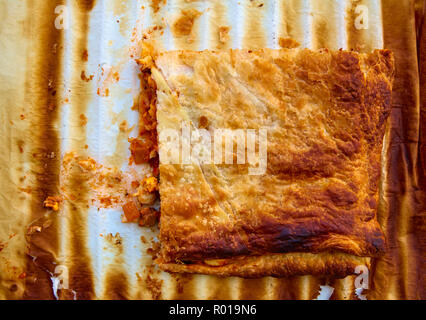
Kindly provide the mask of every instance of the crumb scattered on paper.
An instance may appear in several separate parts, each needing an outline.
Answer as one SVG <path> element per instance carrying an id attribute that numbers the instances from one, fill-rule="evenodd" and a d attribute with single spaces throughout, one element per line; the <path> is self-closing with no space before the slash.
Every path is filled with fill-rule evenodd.
<path id="1" fill-rule="evenodd" d="M 175 36 L 189 36 L 192 32 L 192 30 L 195 20 L 203 13 L 195 9 L 190 9 L 188 10 L 182 10 L 181 12 L 181 16 L 175 20 L 172 27 L 172 31 Z"/>
<path id="2" fill-rule="evenodd" d="M 230 31 L 230 27 L 228 26 L 222 26 L 220 27 L 219 28 L 219 41 L 224 44 L 230 40 L 229 31 Z"/>
<path id="3" fill-rule="evenodd" d="M 92 80 L 93 80 L 94 76 L 94 75 L 87 76 L 84 70 L 81 73 L 81 79 L 86 82 L 88 82 Z"/>
<path id="4" fill-rule="evenodd" d="M 62 198 L 59 196 L 48 196 L 44 202 L 43 201 L 43 205 L 45 208 L 49 208 L 55 211 L 57 211 L 59 210 L 59 206 L 62 201 Z"/>
<path id="5" fill-rule="evenodd" d="M 166 0 L 151 0 L 151 6 L 155 14 L 156 13 L 161 9 L 162 5 L 163 7 L 166 3 Z"/>
<path id="6" fill-rule="evenodd" d="M 145 280 L 146 287 L 150 292 L 152 296 L 153 299 L 156 300 L 160 299 L 161 295 L 161 290 L 163 282 L 163 280 L 153 278 L 148 274 Z"/>
<path id="7" fill-rule="evenodd" d="M 86 125 L 88 121 L 88 119 L 84 114 L 80 114 L 79 118 L 80 120 L 80 126 L 82 127 Z"/>
<path id="8" fill-rule="evenodd" d="M 128 132 L 129 130 L 128 124 L 126 120 L 124 120 L 120 123 L 119 128 L 119 130 L 122 132 Z"/>

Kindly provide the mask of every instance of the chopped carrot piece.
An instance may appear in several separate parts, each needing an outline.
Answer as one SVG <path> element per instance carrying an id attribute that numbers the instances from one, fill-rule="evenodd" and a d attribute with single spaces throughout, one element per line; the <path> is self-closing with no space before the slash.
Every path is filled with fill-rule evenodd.
<path id="1" fill-rule="evenodd" d="M 140 217 L 140 213 L 138 209 L 133 201 L 127 203 L 122 206 L 126 222 L 135 222 Z"/>
<path id="2" fill-rule="evenodd" d="M 62 198 L 57 196 L 48 196 L 44 202 L 43 203 L 44 207 L 53 209 L 54 211 L 58 211 L 59 209 L 59 204 L 62 200 Z"/>

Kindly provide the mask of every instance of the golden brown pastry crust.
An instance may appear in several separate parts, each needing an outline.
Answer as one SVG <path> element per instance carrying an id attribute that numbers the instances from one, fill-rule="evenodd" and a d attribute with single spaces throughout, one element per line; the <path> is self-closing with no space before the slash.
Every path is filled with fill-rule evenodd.
<path id="1" fill-rule="evenodd" d="M 253 176 L 247 174 L 247 165 L 174 165 L 161 163 L 161 141 L 160 146 L 160 169 L 161 223 L 160 227 L 161 255 L 158 261 L 162 268 L 169 271 L 249 276 L 302 274 L 345 274 L 363 257 L 377 256 L 385 250 L 385 240 L 376 219 L 382 141 L 391 104 L 391 91 L 394 67 L 392 53 L 386 50 L 378 50 L 368 55 L 345 51 L 332 52 L 325 50 L 315 52 L 305 49 L 261 50 L 256 51 L 236 50 L 221 52 L 204 51 L 200 52 L 180 51 L 163 53 L 156 57 L 153 77 L 157 84 L 158 132 L 168 128 L 179 129 L 181 121 L 190 121 L 196 127 L 201 116 L 207 118 L 209 132 L 219 128 L 238 129 L 268 129 L 268 155 L 267 170 L 264 175 Z M 203 261 L 216 258 L 227 259 L 224 266 L 206 265 Z M 300 252 L 322 254 L 301 256 Z"/>

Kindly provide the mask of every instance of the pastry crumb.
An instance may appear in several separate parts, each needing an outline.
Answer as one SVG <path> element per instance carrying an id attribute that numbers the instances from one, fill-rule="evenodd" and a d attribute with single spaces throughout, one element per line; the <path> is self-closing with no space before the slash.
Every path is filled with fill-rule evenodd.
<path id="1" fill-rule="evenodd" d="M 94 159 L 90 158 L 83 160 L 78 161 L 78 163 L 80 167 L 83 171 L 93 171 L 96 169 L 97 165 L 96 161 Z"/>
<path id="2" fill-rule="evenodd" d="M 80 117 L 80 126 L 82 127 L 86 125 L 88 121 L 88 119 L 84 114 L 80 114 L 79 119 Z"/>
<path id="3" fill-rule="evenodd" d="M 88 55 L 88 51 L 86 48 L 84 51 L 83 49 L 82 56 L 82 61 L 88 62 L 86 61 L 88 61 L 89 53 Z"/>
<path id="4" fill-rule="evenodd" d="M 158 191 L 158 182 L 157 178 L 153 177 L 147 177 L 149 178 L 144 178 L 142 185 L 143 185 L 145 191 L 152 193 L 152 192 L 157 191 Z"/>
<path id="5" fill-rule="evenodd" d="M 159 218 L 159 212 L 152 208 L 147 207 L 145 208 L 144 208 L 140 211 L 141 217 L 139 221 L 139 225 L 145 227 L 151 227 L 155 225 L 158 222 Z"/>
<path id="6" fill-rule="evenodd" d="M 219 27 L 219 41 L 223 44 L 224 44 L 230 40 L 229 31 L 230 31 L 230 27 L 228 26 L 223 26 Z"/>
<path id="7" fill-rule="evenodd" d="M 58 196 L 48 196 L 44 202 L 43 201 L 43 206 L 47 208 L 51 208 L 52 210 L 57 211 L 59 210 L 59 205 L 61 201 L 62 203 L 62 198 Z"/>
<path id="8" fill-rule="evenodd" d="M 284 38 L 280 37 L 279 39 L 279 43 L 280 47 L 285 48 L 291 49 L 292 48 L 296 48 L 300 46 L 300 43 L 291 38 Z"/>
<path id="9" fill-rule="evenodd" d="M 82 70 L 81 74 L 81 78 L 83 81 L 88 82 L 92 80 L 93 80 L 94 76 L 94 75 L 87 76 L 84 70 Z"/>
<path id="10" fill-rule="evenodd" d="M 120 123 L 119 128 L 119 130 L 122 132 L 127 132 L 129 130 L 128 125 L 126 120 L 124 120 Z"/>
<path id="11" fill-rule="evenodd" d="M 187 36 L 191 34 L 195 20 L 203 13 L 195 9 L 190 9 L 188 10 L 183 10 L 181 11 L 182 15 L 175 21 L 172 27 L 172 32 L 173 32 L 175 36 Z"/>
<path id="12" fill-rule="evenodd" d="M 157 13 L 161 8 L 163 6 L 166 4 L 166 0 L 151 0 L 151 8 L 153 9 L 154 13 Z"/>

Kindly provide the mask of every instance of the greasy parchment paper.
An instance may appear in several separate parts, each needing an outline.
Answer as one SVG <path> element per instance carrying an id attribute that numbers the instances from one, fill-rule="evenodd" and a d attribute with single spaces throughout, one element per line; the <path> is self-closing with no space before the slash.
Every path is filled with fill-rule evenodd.
<path id="1" fill-rule="evenodd" d="M 292 38 L 307 48 L 354 49 L 364 51 L 385 47 L 394 51 L 397 60 L 392 112 L 383 152 L 383 170 L 378 217 L 388 239 L 389 251 L 384 257 L 374 262 L 369 274 L 369 287 L 361 294 L 368 299 L 425 299 L 425 198 L 426 176 L 425 139 L 426 69 L 426 30 L 423 21 L 423 0 L 284 0 L 196 1 L 178 0 L 156 1 L 159 10 L 148 0 L 48 0 L 11 1 L 0 1 L 0 137 L 3 150 L 0 154 L 0 299 L 316 299 L 323 285 L 321 298 L 358 299 L 355 289 L 355 274 L 344 279 L 335 279 L 307 276 L 281 279 L 267 278 L 259 279 L 221 278 L 199 275 L 171 275 L 157 270 L 148 251 L 157 231 L 121 223 L 121 208 L 100 209 L 88 204 L 90 185 L 76 173 L 64 181 L 61 177 L 62 158 L 68 152 L 91 157 L 103 165 L 129 171 L 127 136 L 135 136 L 137 131 L 121 132 L 118 125 L 125 119 L 130 127 L 138 122 L 138 114 L 130 108 L 139 94 L 138 69 L 132 58 L 138 53 L 138 42 L 145 33 L 160 50 L 180 49 L 279 48 L 279 37 Z M 182 9 L 194 8 L 201 12 L 188 36 L 175 36 L 169 28 Z M 74 195 L 62 203 L 59 212 L 42 207 L 47 196 L 59 194 L 65 186 Z M 222 26 L 230 26 L 229 41 L 221 43 L 218 30 Z M 368 23 L 358 19 L 366 8 Z M 141 173 L 146 172 L 146 166 L 133 167 Z M 152 30 L 155 25 L 164 27 L 159 31 Z"/>

